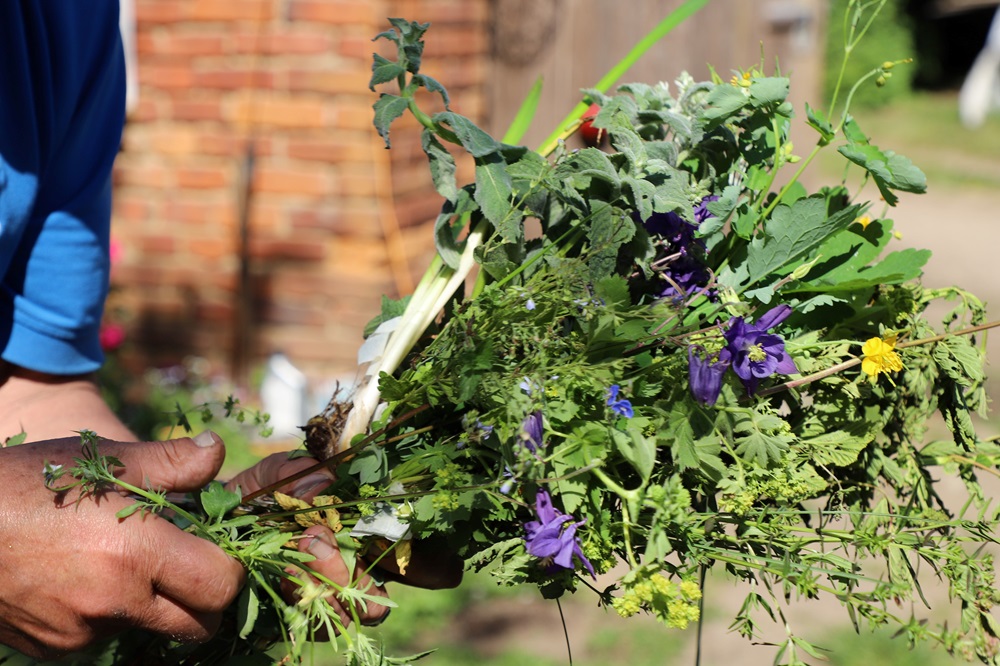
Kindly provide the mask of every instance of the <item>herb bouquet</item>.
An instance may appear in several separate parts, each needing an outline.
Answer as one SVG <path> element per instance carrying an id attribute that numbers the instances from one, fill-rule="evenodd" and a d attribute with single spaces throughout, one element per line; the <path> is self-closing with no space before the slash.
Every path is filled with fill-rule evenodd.
<path id="1" fill-rule="evenodd" d="M 990 611 L 998 596 L 990 544 L 998 521 L 975 474 L 996 472 L 998 446 L 977 436 L 969 414 L 985 412 L 981 301 L 959 288 L 928 290 L 918 281 L 928 250 L 890 250 L 894 224 L 885 216 L 900 192 L 923 192 L 924 176 L 907 158 L 874 145 L 848 113 L 857 86 L 885 83 L 896 63 L 887 62 L 830 103 L 830 113 L 807 107 L 804 112 L 819 141 L 807 158 L 796 158 L 789 142 L 789 79 L 758 66 L 700 83 L 683 73 L 673 84 L 598 86 L 538 152 L 497 140 L 452 110 L 444 86 L 419 71 L 426 25 L 395 19 L 382 37 L 399 47 L 396 61 L 375 55 L 371 86 L 394 84 L 375 104 L 375 125 L 388 146 L 391 123 L 408 112 L 419 121 L 434 183 L 444 200 L 435 228 L 438 256 L 410 299 L 386 302 L 360 353 L 366 374 L 352 403 L 333 403 L 306 426 L 306 447 L 338 477 L 315 507 L 278 495 L 282 508 L 255 520 L 256 531 L 289 514 L 335 526 L 346 553 L 376 542 L 405 570 L 414 541 L 433 539 L 504 584 L 534 583 L 550 599 L 583 586 L 623 617 L 648 612 L 672 628 L 698 621 L 705 572 L 719 567 L 747 584 L 747 596 L 732 628 L 755 639 L 764 615 L 788 625 L 784 602 L 791 597 L 836 597 L 856 626 L 894 625 L 911 641 L 931 640 L 960 655 L 995 664 L 999 629 Z M 918 614 L 923 572 L 939 577 L 962 609 L 955 625 L 933 627 Z M 301 611 L 263 592 L 265 578 L 252 576 L 238 626 L 246 638 L 274 603 L 284 623 Z M 823 148 L 839 151 L 849 165 L 843 182 L 808 193 L 797 178 Z M 590 102 L 601 106 L 592 124 L 609 138 L 610 149 L 570 149 L 566 142 Z M 845 55 L 869 26 L 879 2 L 853 2 Z M 777 659 L 799 664 L 817 650 L 789 628 Z M 961 479 L 969 498 L 953 507 L 940 498 L 933 478 L 944 473 Z M 385 663 L 360 632 L 346 635 L 354 663 Z M 475 163 L 475 182 L 460 187 L 452 150 L 464 150 Z M 957 303 L 939 330 L 932 328 L 924 312 L 940 298 Z M 416 103 L 421 88 L 441 97 L 446 110 L 429 116 Z M 858 199 L 857 188 L 872 182 L 885 202 L 877 207 Z M 926 442 L 931 420 L 939 412 L 950 436 Z M 321 614 L 322 594 L 309 594 L 309 613 Z M 253 507 L 265 492 L 230 501 Z M 620 564 L 610 585 L 594 582 Z M 245 530 L 260 512 L 236 519 Z"/>

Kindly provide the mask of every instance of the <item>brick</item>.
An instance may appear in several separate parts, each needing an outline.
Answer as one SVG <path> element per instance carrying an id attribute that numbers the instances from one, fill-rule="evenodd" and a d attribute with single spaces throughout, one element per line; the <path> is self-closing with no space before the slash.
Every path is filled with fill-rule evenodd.
<path id="1" fill-rule="evenodd" d="M 176 183 L 178 188 L 193 189 L 216 189 L 228 187 L 232 181 L 227 169 L 220 168 L 185 168 L 176 170 Z"/>
<path id="2" fill-rule="evenodd" d="M 330 192 L 330 178 L 323 170 L 309 169 L 282 168 L 270 166 L 263 166 L 254 173 L 254 191 L 311 196 L 327 196 Z"/>
<path id="3" fill-rule="evenodd" d="M 116 187 L 134 187 L 158 189 L 168 188 L 172 186 L 173 178 L 171 171 L 161 164 L 136 161 L 125 165 L 113 172 L 113 182 Z"/>
<path id="4" fill-rule="evenodd" d="M 323 260 L 327 254 L 325 244 L 309 240 L 291 240 L 255 237 L 250 240 L 249 250 L 253 258 L 274 261 L 308 261 L 313 262 Z"/>
<path id="5" fill-rule="evenodd" d="M 326 104 L 321 100 L 308 98 L 281 96 L 245 95 L 231 105 L 226 117 L 239 125 L 264 125 L 282 128 L 317 128 L 326 126 Z"/>
<path id="6" fill-rule="evenodd" d="M 193 71 L 192 75 L 194 87 L 229 90 L 249 88 L 275 88 L 275 77 L 274 73 L 262 70 L 236 69 L 229 67 Z"/>
<path id="7" fill-rule="evenodd" d="M 234 228 L 236 223 L 236 216 L 235 201 L 229 202 L 207 201 L 189 198 L 184 200 L 175 198 L 167 201 L 164 206 L 163 216 L 164 220 L 187 223 L 197 225 L 217 225 L 226 228 Z"/>
<path id="8" fill-rule="evenodd" d="M 145 235 L 139 239 L 135 244 L 142 255 L 167 255 L 175 252 L 178 245 L 177 239 L 172 236 L 150 235 Z"/>
<path id="9" fill-rule="evenodd" d="M 164 34 L 148 35 L 138 35 L 137 50 L 140 55 L 152 55 L 172 57 L 184 57 L 213 56 L 225 54 L 229 49 L 228 44 L 232 39 L 223 32 L 207 33 L 181 33 L 172 32 Z"/>
<path id="10" fill-rule="evenodd" d="M 351 1 L 335 0 L 292 0 L 288 10 L 288 16 L 291 21 L 321 22 L 337 25 L 352 24 L 375 25 L 378 20 L 374 11 L 375 4 L 367 0 L 355 0 Z"/>
<path id="11" fill-rule="evenodd" d="M 217 21 L 221 22 L 236 21 L 242 21 L 265 22 L 275 18 L 275 3 L 270 0 L 197 0 L 191 7 L 189 14 L 190 20 L 203 21 Z"/>
<path id="12" fill-rule="evenodd" d="M 345 35 L 338 39 L 336 43 L 336 53 L 339 55 L 349 59 L 367 62 L 371 60 L 374 48 L 370 37 L 366 37 L 359 35 Z"/>
<path id="13" fill-rule="evenodd" d="M 378 210 L 373 207 L 369 209 L 346 209 L 338 206 L 337 210 L 317 210 L 313 208 L 295 210 L 290 213 L 290 222 L 293 233 L 306 233 L 319 232 L 340 235 L 353 235 L 375 239 L 382 237 L 382 229 Z"/>
<path id="14" fill-rule="evenodd" d="M 339 67 L 334 70 L 292 70 L 287 73 L 287 85 L 290 91 L 333 93 L 355 92 L 362 93 L 368 90 L 368 85 L 371 75 L 370 68 L 362 68 L 352 69 Z M 373 98 L 370 103 L 375 103 Z"/>
<path id="15" fill-rule="evenodd" d="M 341 138 L 334 138 L 290 139 L 287 145 L 287 155 L 292 158 L 313 161 L 320 161 L 335 164 L 350 162 L 367 162 L 371 160 L 372 154 L 371 144 L 367 137 L 359 134 L 352 136 L 346 136 L 348 132 L 340 132 Z"/>
<path id="16" fill-rule="evenodd" d="M 281 55 L 303 55 L 329 53 L 333 46 L 333 39 L 331 35 L 325 32 L 317 32 L 313 30 L 288 30 L 259 35 L 255 33 L 245 33 L 236 36 L 235 41 L 237 51 L 241 53 Z"/>
<path id="17" fill-rule="evenodd" d="M 221 102 L 217 100 L 182 100 L 173 100 L 171 104 L 171 117 L 177 120 L 198 121 L 221 121 L 223 117 Z"/>
<path id="18" fill-rule="evenodd" d="M 169 65 L 144 63 L 138 70 L 139 85 L 162 89 L 187 89 L 191 87 L 194 81 L 194 74 L 190 66 L 184 65 Z"/>
<path id="19" fill-rule="evenodd" d="M 185 244 L 186 250 L 197 258 L 215 260 L 235 254 L 237 250 L 235 246 L 235 239 L 213 238 L 203 236 L 196 239 L 192 239 Z"/>
<path id="20" fill-rule="evenodd" d="M 115 198 L 113 208 L 113 218 L 131 222 L 139 222 L 144 221 L 150 217 L 152 209 L 152 205 L 147 199 L 126 195 L 120 195 Z"/>
<path id="21" fill-rule="evenodd" d="M 172 23 L 186 19 L 186 3 L 175 0 L 139 0 L 135 5 L 137 29 L 142 29 L 145 24 L 153 24 Z"/>

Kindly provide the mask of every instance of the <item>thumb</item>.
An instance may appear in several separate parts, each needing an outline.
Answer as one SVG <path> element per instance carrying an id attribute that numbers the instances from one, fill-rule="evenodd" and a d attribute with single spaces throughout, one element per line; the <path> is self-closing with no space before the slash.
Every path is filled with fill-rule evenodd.
<path id="1" fill-rule="evenodd" d="M 162 441 L 126 443 L 109 447 L 126 468 L 118 475 L 121 480 L 136 486 L 183 492 L 197 490 L 214 479 L 225 460 L 225 447 L 220 437 L 209 429 L 192 438 L 188 437 Z"/>

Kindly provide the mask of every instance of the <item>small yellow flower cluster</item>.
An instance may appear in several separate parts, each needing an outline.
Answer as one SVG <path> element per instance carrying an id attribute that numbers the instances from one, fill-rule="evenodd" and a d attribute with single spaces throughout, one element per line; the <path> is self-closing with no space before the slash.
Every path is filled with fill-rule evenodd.
<path id="1" fill-rule="evenodd" d="M 895 333 L 891 333 L 883 337 L 874 337 L 867 340 L 862 347 L 863 358 L 862 363 L 862 371 L 869 376 L 870 382 L 875 383 L 879 374 L 886 374 L 890 372 L 897 372 L 903 370 L 903 364 L 898 354 L 895 350 L 895 346 L 897 337 Z"/>
<path id="2" fill-rule="evenodd" d="M 699 619 L 700 613 L 698 602 L 701 598 L 701 588 L 691 580 L 685 580 L 678 584 L 673 583 L 660 573 L 654 573 L 647 578 L 631 585 L 626 585 L 623 595 L 612 600 L 612 606 L 620 616 L 628 618 L 642 610 L 651 611 L 658 619 L 669 627 L 683 629 L 690 623 Z"/>

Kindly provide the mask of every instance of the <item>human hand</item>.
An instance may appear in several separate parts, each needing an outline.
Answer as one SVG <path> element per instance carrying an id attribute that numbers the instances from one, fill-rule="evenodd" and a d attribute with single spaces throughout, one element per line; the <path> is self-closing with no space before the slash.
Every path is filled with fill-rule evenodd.
<path id="1" fill-rule="evenodd" d="M 49 658 L 85 648 L 89 643 L 127 628 L 143 628 L 182 641 L 203 642 L 212 636 L 218 627 L 222 611 L 234 600 L 244 581 L 244 568 L 212 543 L 182 531 L 159 516 L 136 513 L 120 521 L 115 514 L 133 501 L 113 491 L 78 500 L 73 490 L 57 494 L 45 487 L 42 476 L 44 462 L 67 464 L 80 455 L 80 440 L 79 436 L 0 449 L 0 592 L 0 641 L 36 658 Z M 126 467 L 119 477 L 130 484 L 183 492 L 199 489 L 214 478 L 226 454 L 221 440 L 209 431 L 198 436 L 160 442 L 102 442 L 101 453 L 118 457 Z"/>
<path id="2" fill-rule="evenodd" d="M 422 542 L 414 542 L 406 575 L 400 574 L 395 558 L 390 556 L 380 557 L 380 552 L 369 553 L 380 568 L 377 577 L 423 588 L 436 589 L 455 587 L 460 583 L 462 575 L 462 560 L 449 553 L 437 550 Z M 386 598 L 387 594 L 382 585 L 371 585 L 372 579 L 368 572 L 372 565 L 363 558 L 359 559 L 352 576 L 341 554 L 333 531 L 323 525 L 306 528 L 297 548 L 316 557 L 307 565 L 313 572 L 341 586 L 351 583 L 374 596 Z M 227 489 L 234 490 L 238 485 L 245 496 L 316 465 L 316 459 L 302 457 L 289 460 L 287 453 L 276 453 L 264 459 L 251 468 L 239 474 L 227 483 Z M 282 492 L 310 502 L 334 481 L 334 476 L 324 468 L 278 488 Z M 389 607 L 370 601 L 366 605 L 355 609 L 360 623 L 372 625 L 380 623 L 388 615 Z M 336 595 L 328 595 L 327 600 L 339 615 L 345 627 L 352 621 L 351 612 Z M 284 590 L 287 595 L 295 595 L 294 585 L 286 585 Z"/>

